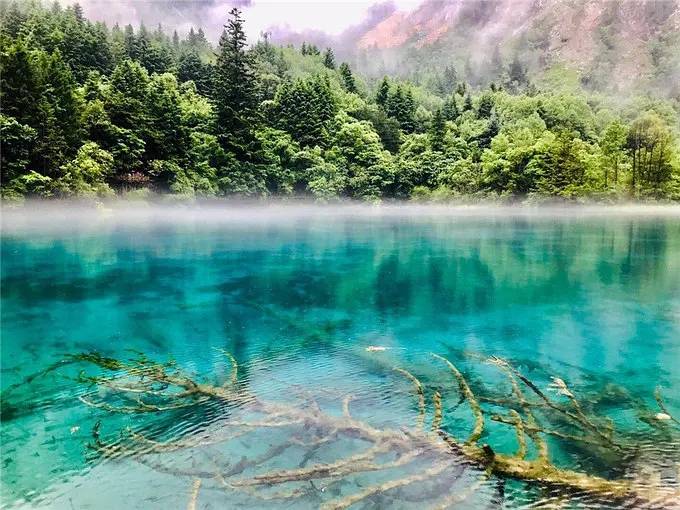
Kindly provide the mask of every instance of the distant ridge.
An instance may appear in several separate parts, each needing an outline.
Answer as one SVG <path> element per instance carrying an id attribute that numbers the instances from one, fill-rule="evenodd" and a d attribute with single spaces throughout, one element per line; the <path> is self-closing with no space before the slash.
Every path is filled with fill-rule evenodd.
<path id="1" fill-rule="evenodd" d="M 359 61 L 367 60 L 364 71 L 375 70 L 377 62 L 382 64 L 381 72 L 406 72 L 424 67 L 435 67 L 456 61 L 461 69 L 465 66 L 484 77 L 494 77 L 499 58 L 505 66 L 517 56 L 535 73 L 556 65 L 564 65 L 579 72 L 583 82 L 597 88 L 625 88 L 636 85 L 666 89 L 666 95 L 673 94 L 680 81 L 680 0 L 599 1 L 591 0 L 426 0 L 412 11 L 394 11 L 344 42 L 347 50 L 358 56 Z"/>

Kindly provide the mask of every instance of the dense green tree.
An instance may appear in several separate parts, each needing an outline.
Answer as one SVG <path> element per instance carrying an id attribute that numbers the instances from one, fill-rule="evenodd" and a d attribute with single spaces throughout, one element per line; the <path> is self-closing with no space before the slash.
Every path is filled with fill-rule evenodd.
<path id="1" fill-rule="evenodd" d="M 412 91 L 409 87 L 405 93 L 401 85 L 397 85 L 393 93 L 391 93 L 387 101 L 386 110 L 389 115 L 397 120 L 404 131 L 408 133 L 414 131 L 415 121 L 415 104 L 413 98 Z"/>
<path id="2" fill-rule="evenodd" d="M 252 56 L 246 51 L 246 40 L 241 12 L 235 8 L 230 11 L 230 18 L 220 39 L 215 72 L 214 100 L 216 105 L 216 129 L 220 142 L 225 150 L 233 153 L 239 158 L 250 160 L 256 157 L 257 145 L 253 128 L 258 124 L 257 83 Z"/>
<path id="3" fill-rule="evenodd" d="M 13 188 L 12 181 L 22 175 L 30 162 L 37 136 L 37 131 L 29 126 L 19 123 L 14 117 L 10 117 L 0 114 L 0 138 L 2 141 L 2 149 L 0 152 L 0 181 L 9 188 Z"/>
<path id="4" fill-rule="evenodd" d="M 306 41 L 302 53 L 291 46 L 274 46 L 267 35 L 248 49 L 239 11 L 232 12 L 216 53 L 200 28 L 192 28 L 184 39 L 166 35 L 163 28 L 107 26 L 87 20 L 78 6 L 63 7 L 57 2 L 46 8 L 37 2 L 12 3 L 0 0 L 0 83 L 1 189 L 3 198 L 87 195 L 94 197 L 141 187 L 188 197 L 234 194 L 248 196 L 307 194 L 324 201 L 347 197 L 370 200 L 393 197 L 442 200 L 466 194 L 534 199 L 539 196 L 569 199 L 608 198 L 680 199 L 680 151 L 677 128 L 680 109 L 676 103 L 645 97 L 613 97 L 588 91 L 574 70 L 557 67 L 531 80 L 525 64 L 536 60 L 521 45 L 501 78 L 498 71 L 504 65 L 498 47 L 487 64 L 465 65 L 469 84 L 459 79 L 451 62 L 443 69 L 418 61 L 418 73 L 364 78 L 372 98 L 357 93 L 357 78 L 346 62 L 335 73 L 332 50 L 321 51 Z M 657 40 L 654 49 L 657 68 L 671 78 L 676 57 L 664 52 Z M 357 57 L 357 70 L 374 64 L 364 52 Z M 479 89 L 491 75 L 504 85 Z"/>
<path id="5" fill-rule="evenodd" d="M 444 141 L 446 133 L 446 124 L 441 109 L 437 109 L 434 114 L 431 123 L 429 134 L 430 145 L 433 151 L 442 151 L 444 147 Z"/>
<path id="6" fill-rule="evenodd" d="M 633 121 L 628 134 L 627 144 L 632 160 L 631 191 L 635 194 L 640 193 L 661 196 L 665 185 L 670 181 L 673 172 L 674 142 L 672 133 L 661 117 L 653 113 L 648 113 Z"/>
<path id="7" fill-rule="evenodd" d="M 483 132 L 476 138 L 479 147 L 483 149 L 490 147 L 492 141 L 495 136 L 499 134 L 500 130 L 500 123 L 496 114 L 492 113 L 487 125 Z"/>
<path id="8" fill-rule="evenodd" d="M 79 149 L 75 159 L 60 168 L 60 178 L 54 182 L 53 189 L 56 194 L 64 196 L 102 196 L 111 195 L 114 191 L 105 183 L 106 177 L 113 171 L 113 157 L 107 151 L 103 150 L 94 142 L 88 142 Z"/>
<path id="9" fill-rule="evenodd" d="M 477 114 L 478 118 L 483 119 L 490 118 L 494 107 L 494 98 L 492 94 L 488 93 L 483 93 L 479 99 L 477 110 Z"/>
<path id="10" fill-rule="evenodd" d="M 323 63 L 326 68 L 333 70 L 336 68 L 334 53 L 332 49 L 333 48 L 328 47 L 325 51 L 323 57 Z"/>
<path id="11" fill-rule="evenodd" d="M 366 200 L 373 200 L 378 199 L 391 189 L 394 182 L 394 170 L 389 153 L 383 149 L 380 139 L 373 129 L 370 123 L 363 121 L 344 123 L 336 134 L 334 142 L 334 161 L 336 165 L 346 170 L 347 180 L 347 192 L 350 196 Z"/>
<path id="12" fill-rule="evenodd" d="M 180 94 L 176 78 L 171 74 L 167 73 L 161 75 L 157 74 L 152 77 L 149 84 L 147 95 L 148 107 L 147 111 L 148 117 L 148 133 L 146 141 L 146 157 L 150 160 L 167 160 L 176 159 L 182 162 L 186 149 L 189 144 L 189 134 L 183 123 L 183 114 L 180 101 Z"/>
<path id="13" fill-rule="evenodd" d="M 384 76 L 378 88 L 376 95 L 376 104 L 382 108 L 386 109 L 389 97 L 390 87 L 389 82 L 386 76 Z"/>
<path id="14" fill-rule="evenodd" d="M 352 93 L 356 93 L 357 89 L 355 79 L 349 65 L 345 62 L 342 62 L 339 69 L 342 81 L 346 91 Z"/>
<path id="15" fill-rule="evenodd" d="M 359 120 L 365 120 L 371 122 L 375 131 L 379 136 L 384 147 L 392 153 L 397 153 L 401 144 L 401 128 L 399 122 L 394 118 L 387 115 L 383 109 L 374 105 L 368 105 L 353 112 L 353 116 Z"/>
<path id="16" fill-rule="evenodd" d="M 204 63 L 196 51 L 189 51 L 179 57 L 177 68 L 177 75 L 180 82 L 193 81 L 198 91 L 204 95 L 209 95 L 212 90 L 212 67 L 208 64 Z"/>
<path id="17" fill-rule="evenodd" d="M 297 80 L 293 83 L 284 83 L 278 90 L 273 107 L 277 126 L 292 135 L 303 146 L 325 145 L 328 135 L 329 124 L 336 114 L 337 107 L 327 79 L 321 76 L 317 76 L 309 80 Z"/>
<path id="18" fill-rule="evenodd" d="M 80 123 L 81 105 L 75 89 L 75 82 L 69 67 L 64 62 L 59 51 L 55 51 L 46 61 L 44 73 L 44 89 L 41 103 L 47 123 L 41 130 L 43 134 L 39 140 L 39 151 L 49 167 L 43 169 L 45 174 L 49 175 L 67 159 L 73 155 L 74 149 L 78 147 L 82 139 L 82 128 Z"/>
<path id="19" fill-rule="evenodd" d="M 449 121 L 456 121 L 460 115 L 455 94 L 452 94 L 445 102 L 442 109 L 442 113 L 445 119 Z"/>
<path id="20" fill-rule="evenodd" d="M 43 93 L 41 72 L 36 57 L 29 50 L 21 40 L 17 40 L 12 44 L 4 47 L 0 53 L 0 98 L 2 106 L 2 114 L 16 118 L 19 123 L 31 126 L 37 126 L 38 109 Z"/>
<path id="21" fill-rule="evenodd" d="M 627 139 L 627 127 L 618 119 L 608 125 L 600 141 L 600 146 L 603 157 L 603 185 L 606 190 L 610 184 L 618 186 L 621 169 L 626 159 L 625 146 Z"/>
<path id="22" fill-rule="evenodd" d="M 519 55 L 515 55 L 508 69 L 508 75 L 509 81 L 511 86 L 517 88 L 528 84 L 527 71 L 525 67 L 519 59 Z"/>

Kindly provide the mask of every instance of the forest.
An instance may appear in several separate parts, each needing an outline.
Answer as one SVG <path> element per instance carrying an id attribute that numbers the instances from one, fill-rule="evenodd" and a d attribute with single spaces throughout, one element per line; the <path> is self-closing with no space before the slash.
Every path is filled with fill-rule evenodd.
<path id="1" fill-rule="evenodd" d="M 117 196 L 144 198 L 156 193 L 180 198 L 235 197 L 303 197 L 325 202 L 348 198 L 362 201 L 401 200 L 444 201 L 448 200 L 569 201 L 680 200 L 680 104 L 675 100 L 643 95 L 614 96 L 583 87 L 576 71 L 557 64 L 539 79 L 531 75 L 519 56 L 496 64 L 497 76 L 485 83 L 468 84 L 464 71 L 447 64 L 415 84 L 404 78 L 362 76 L 351 61 L 341 62 L 330 48 L 319 48 L 312 44 L 278 46 L 264 33 L 255 44 L 248 44 L 243 16 L 237 8 L 225 14 L 225 30 L 214 47 L 199 27 L 182 36 L 167 27 L 121 26 L 89 21 L 78 4 L 68 6 L 0 1 L 1 187 L 3 199 L 88 197 L 98 199 Z"/>

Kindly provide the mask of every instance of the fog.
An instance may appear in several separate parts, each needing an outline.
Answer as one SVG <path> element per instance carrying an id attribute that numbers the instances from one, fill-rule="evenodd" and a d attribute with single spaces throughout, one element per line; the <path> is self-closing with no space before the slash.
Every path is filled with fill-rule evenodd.
<path id="1" fill-rule="evenodd" d="M 411 10 L 418 5 L 418 0 L 388 0 L 375 2 L 371 0 L 184 0 L 121 0 L 114 2 L 107 0 L 80 0 L 87 17 L 112 25 L 116 23 L 123 25 L 130 23 L 135 26 L 142 22 L 148 26 L 154 26 L 161 22 L 169 31 L 176 30 L 181 34 L 187 33 L 191 27 L 203 28 L 210 41 L 217 43 L 229 11 L 233 6 L 242 9 L 247 25 L 247 34 L 252 43 L 264 32 L 270 32 L 274 40 L 281 42 L 301 41 L 306 38 L 320 44 L 343 44 L 377 24 L 397 10 Z M 72 0 L 60 0 L 65 4 L 71 4 Z"/>
<path id="2" fill-rule="evenodd" d="M 324 205 L 312 203 L 254 202 L 215 202 L 184 204 L 154 204 L 120 201 L 97 205 L 83 202 L 70 202 L 28 201 L 18 206 L 4 205 L 2 209 L 2 235 L 19 235 L 43 230 L 53 231 L 88 230 L 116 226 L 172 225 L 205 226 L 262 224 L 282 225 L 311 220 L 322 223 L 337 221 L 423 220 L 434 219 L 450 220 L 480 218 L 498 219 L 517 218 L 540 220 L 563 219 L 586 220 L 590 218 L 677 218 L 680 222 L 680 205 L 645 205 L 633 204 L 611 205 L 517 205 L 513 206 L 481 204 L 473 205 L 435 205 L 400 203 L 373 205 L 349 202 L 335 205 Z"/>

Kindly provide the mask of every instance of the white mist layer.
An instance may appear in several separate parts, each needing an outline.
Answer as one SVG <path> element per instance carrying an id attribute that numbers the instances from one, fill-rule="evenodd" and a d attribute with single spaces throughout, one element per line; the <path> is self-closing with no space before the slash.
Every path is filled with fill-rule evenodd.
<path id="1" fill-rule="evenodd" d="M 353 203 L 333 205 L 322 205 L 311 203 L 244 203 L 232 202 L 193 204 L 151 204 L 122 201 L 114 201 L 101 206 L 78 202 L 50 202 L 29 201 L 19 206 L 2 206 L 2 234 L 19 234 L 39 230 L 97 229 L 120 225 L 130 226 L 155 224 L 205 226 L 263 224 L 282 225 L 309 220 L 327 222 L 338 220 L 423 219 L 489 218 L 493 219 L 514 218 L 540 219 L 621 218 L 677 218 L 680 222 L 680 205 L 613 205 L 533 206 L 523 205 L 509 206 L 481 204 L 477 205 L 452 205 L 390 204 L 372 205 Z"/>

